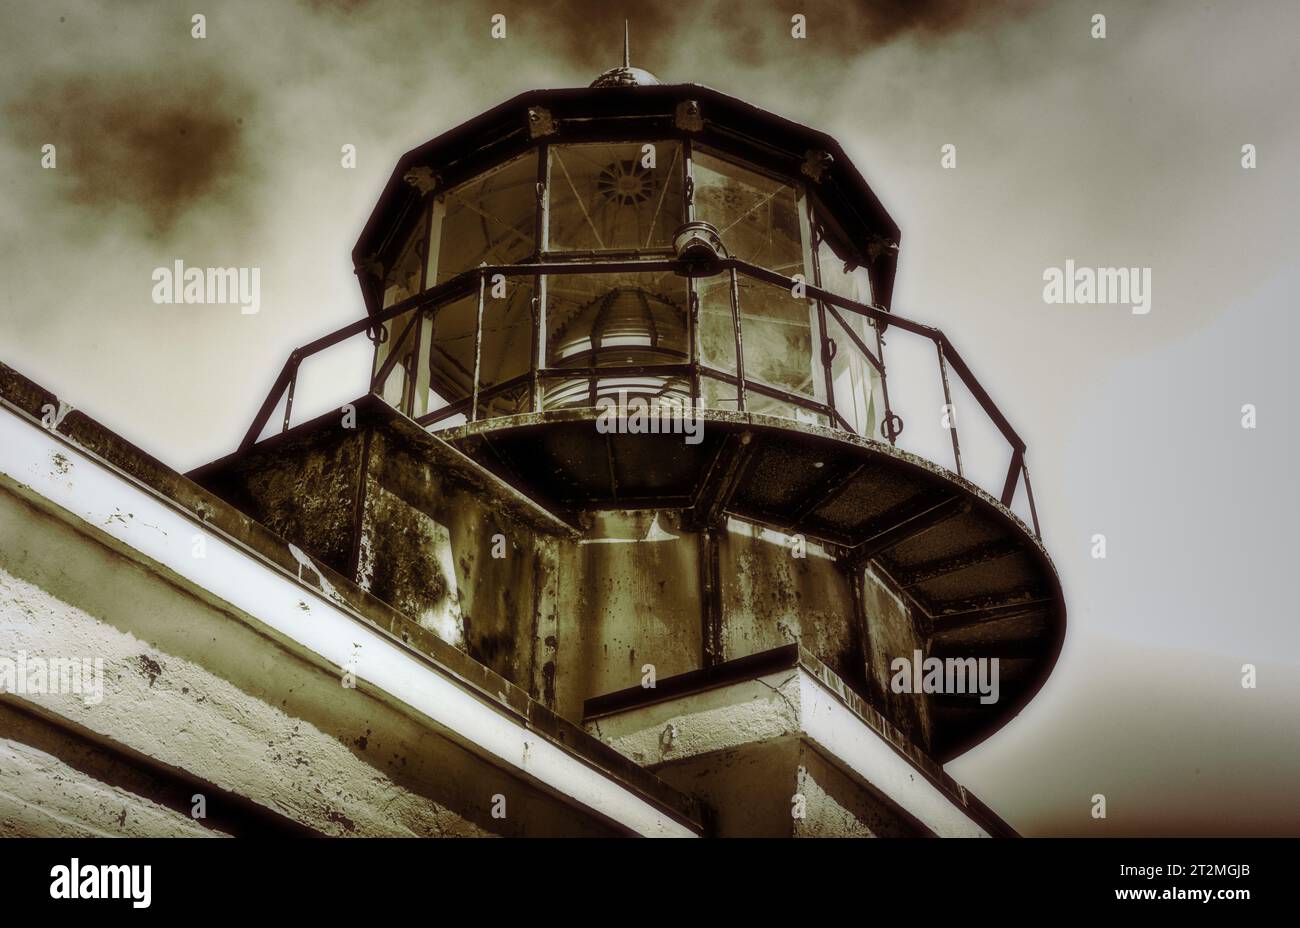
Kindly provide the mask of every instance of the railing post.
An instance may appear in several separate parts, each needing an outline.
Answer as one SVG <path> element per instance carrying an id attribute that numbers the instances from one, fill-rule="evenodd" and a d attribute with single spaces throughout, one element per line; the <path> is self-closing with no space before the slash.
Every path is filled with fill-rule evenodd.
<path id="1" fill-rule="evenodd" d="M 827 406 L 831 410 L 830 423 L 834 428 L 837 421 L 836 416 L 837 410 L 834 394 L 833 360 L 839 346 L 830 337 L 827 324 L 827 315 L 824 302 L 817 301 L 818 317 L 821 340 L 821 350 Z"/>
<path id="2" fill-rule="evenodd" d="M 541 397 L 540 370 L 545 364 L 541 353 L 544 349 L 543 310 L 545 299 L 545 275 L 538 275 L 535 279 L 533 296 L 530 307 L 532 333 L 530 345 L 530 396 L 529 407 L 532 412 L 541 412 Z"/>
<path id="3" fill-rule="evenodd" d="M 700 298 L 695 278 L 688 278 L 688 295 L 689 355 L 692 402 L 697 406 L 703 406 L 702 387 L 702 378 L 700 373 L 702 350 L 700 327 Z"/>
<path id="4" fill-rule="evenodd" d="M 1032 521 L 1035 535 L 1041 538 L 1041 533 L 1031 484 L 1028 471 L 1027 464 L 1024 464 L 1022 459 L 1021 471 L 1024 481 Z"/>
<path id="5" fill-rule="evenodd" d="M 883 349 L 884 342 L 881 332 L 881 326 L 873 322 L 877 343 L 877 355 L 879 359 L 879 370 L 881 379 L 882 397 L 884 404 L 884 416 L 881 423 L 892 423 L 893 414 L 890 402 L 887 381 L 887 366 Z M 886 434 L 891 445 L 896 445 L 897 435 L 891 427 Z"/>
<path id="6" fill-rule="evenodd" d="M 936 340 L 935 344 L 937 352 L 946 408 L 945 416 L 951 436 L 957 475 L 963 476 L 963 472 L 958 438 L 955 408 L 952 402 L 942 339 Z"/>
<path id="7" fill-rule="evenodd" d="M 269 420 L 271 414 L 287 386 L 290 376 L 296 369 L 295 357 L 299 352 L 294 352 L 286 361 L 272 387 L 239 446 L 239 451 L 245 451 L 253 446 Z"/>
<path id="8" fill-rule="evenodd" d="M 408 336 L 422 314 L 424 310 L 412 310 L 412 317 L 395 340 L 390 342 L 390 353 L 372 379 L 371 386 L 371 392 L 377 392 L 382 396 L 384 387 L 394 367 L 400 363 L 404 364 L 403 351 Z M 406 392 L 405 381 L 403 387 L 403 396 Z M 417 355 L 418 353 L 418 338 L 417 340 Z"/>
<path id="9" fill-rule="evenodd" d="M 292 367 L 289 381 L 287 386 L 285 407 L 283 419 L 282 432 L 288 430 L 290 421 L 298 371 L 301 359 L 296 351 L 289 356 Z"/>
<path id="10" fill-rule="evenodd" d="M 1003 506 L 1010 507 L 1023 464 L 1023 448 L 1015 446 L 1000 500 Z"/>

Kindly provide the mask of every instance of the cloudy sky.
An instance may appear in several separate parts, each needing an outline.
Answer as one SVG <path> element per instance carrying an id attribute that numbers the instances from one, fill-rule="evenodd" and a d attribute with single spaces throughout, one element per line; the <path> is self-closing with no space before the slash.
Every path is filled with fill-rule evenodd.
<path id="1" fill-rule="evenodd" d="M 1300 121 L 1298 113 L 1300 7 L 1292 2 L 839 2 L 750 3 L 352 2 L 5 2 L 0 12 L 0 228 L 6 248 L 0 294 L 0 358 L 180 470 L 232 451 L 290 349 L 363 313 L 348 254 L 400 153 L 520 91 L 582 85 L 619 60 L 623 17 L 631 19 L 633 60 L 666 81 L 703 83 L 837 136 L 904 231 L 894 310 L 945 329 L 1026 440 L 1045 540 L 1063 578 L 1071 625 L 1055 676 L 1020 718 L 949 770 L 1026 834 L 1300 834 L 1300 628 L 1291 573 L 1297 515 L 1293 307 L 1300 284 Z M 175 262 L 261 267 L 262 311 L 249 317 L 230 306 L 157 306 L 150 299 L 152 269 Z M 1042 273 L 1070 259 L 1080 265 L 1152 268 L 1152 311 L 1138 316 L 1121 306 L 1044 304 Z M 363 393 L 368 366 L 364 340 L 306 372 L 301 401 L 321 409 Z M 808 39 L 790 38 L 791 13 L 807 15 Z M 1090 818 L 1092 794 L 1107 795 L 1107 820 Z M 1242 664 L 1258 666 L 1258 689 L 1241 688 Z M 491 14 L 507 15 L 507 38 L 490 37 Z M 1256 404 L 1258 428 L 1241 429 L 1241 406 Z M 207 15 L 207 38 L 190 37 L 193 12 Z M 43 144 L 57 145 L 57 169 L 40 168 Z M 356 170 L 339 166 L 343 144 L 357 145 Z M 1258 168 L 1242 169 L 1242 145 L 1257 146 Z M 1092 39 L 1090 18 L 1107 15 L 1107 38 Z M 956 145 L 957 168 L 939 166 L 944 144 Z M 1094 534 L 1107 536 L 1107 558 L 1090 557 Z"/>

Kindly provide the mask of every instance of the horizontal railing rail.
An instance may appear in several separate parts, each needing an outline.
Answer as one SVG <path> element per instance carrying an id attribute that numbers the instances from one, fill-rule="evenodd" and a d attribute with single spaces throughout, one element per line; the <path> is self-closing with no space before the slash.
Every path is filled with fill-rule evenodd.
<path id="1" fill-rule="evenodd" d="M 707 365 L 698 357 L 697 331 L 692 331 L 688 364 L 585 365 L 577 367 L 547 366 L 533 351 L 529 372 L 480 388 L 485 283 L 499 274 L 509 278 L 601 274 L 671 272 L 687 275 L 698 272 L 699 266 L 676 258 L 588 260 L 502 265 L 483 265 L 307 343 L 291 352 L 239 447 L 245 451 L 258 441 L 276 408 L 284 401 L 282 431 L 289 429 L 299 369 L 308 358 L 363 332 L 377 344 L 388 334 L 385 325 L 411 312 L 411 321 L 393 336 L 400 346 L 421 312 L 478 294 L 471 390 L 469 395 L 417 417 L 411 408 L 402 410 L 426 428 L 461 415 L 474 422 L 483 403 L 528 387 L 532 394 L 532 410 L 541 404 L 540 382 L 636 376 L 678 377 L 690 384 L 694 400 L 701 400 L 700 377 L 709 377 L 735 386 L 737 409 L 745 410 L 747 392 L 786 402 L 825 417 L 836 429 L 858 432 L 836 406 L 828 365 L 842 345 L 828 335 L 823 313 L 820 329 L 820 358 L 827 367 L 826 402 L 796 394 L 746 376 L 738 279 L 744 277 L 802 294 L 803 299 L 820 305 L 848 337 L 847 342 L 879 375 L 884 414 L 881 423 L 882 436 L 895 445 L 903 423 L 890 405 L 888 367 L 881 334 L 890 327 L 928 339 L 934 343 L 946 409 L 954 409 L 948 372 L 953 372 L 1009 446 L 1010 461 L 997 498 L 1009 508 L 1022 482 L 1034 534 L 1041 534 L 1026 461 L 1026 444 L 942 330 L 735 258 L 722 258 L 708 270 L 731 275 L 730 300 L 735 338 L 736 372 L 729 372 Z M 869 319 L 877 333 L 875 353 L 845 320 L 844 312 Z M 400 357 L 393 350 L 370 379 L 372 392 L 386 381 Z M 954 472 L 965 477 L 955 416 L 950 425 Z M 691 329 L 698 330 L 698 303 L 692 299 Z"/>

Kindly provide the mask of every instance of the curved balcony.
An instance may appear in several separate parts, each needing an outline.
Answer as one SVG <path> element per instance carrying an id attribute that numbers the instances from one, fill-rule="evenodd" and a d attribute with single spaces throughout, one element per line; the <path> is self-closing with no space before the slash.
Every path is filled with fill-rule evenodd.
<path id="1" fill-rule="evenodd" d="M 848 564 L 871 564 L 915 610 L 929 655 L 999 656 L 1014 684 L 1002 705 L 982 708 L 959 698 L 937 701 L 935 756 L 954 756 L 1006 723 L 1046 680 L 1064 637 L 1064 610 L 1058 578 L 1039 538 L 1025 466 L 1025 447 L 942 331 L 809 285 L 804 294 L 818 323 L 812 356 L 830 361 L 832 377 L 848 359 L 865 369 L 866 395 L 851 396 L 831 382 L 823 400 L 806 381 L 801 388 L 775 385 L 750 373 L 752 313 L 744 312 L 745 282 L 790 292 L 799 282 L 732 257 L 718 260 L 707 279 L 725 281 L 728 329 L 736 346 L 734 371 L 705 362 L 701 300 L 653 301 L 623 284 L 634 276 L 684 288 L 701 280 L 699 264 L 676 259 L 590 261 L 478 267 L 293 352 L 243 444 L 252 446 L 279 405 L 282 430 L 291 427 L 297 368 L 309 357 L 349 338 L 393 339 L 407 351 L 388 351 L 373 378 L 373 392 L 558 513 L 645 507 L 682 509 L 702 525 L 727 516 L 830 544 Z M 908 448 L 896 408 L 899 379 L 879 354 L 887 339 L 894 349 L 903 336 L 930 347 L 939 396 L 950 403 L 960 383 L 1001 437 L 1009 461 L 1001 479 L 982 487 L 961 474 L 963 455 L 955 427 L 946 438 L 947 466 Z M 648 434 L 597 434 L 601 398 L 642 397 L 649 409 L 693 412 L 700 420 L 704 438 L 696 445 Z M 610 281 L 602 297 L 575 301 L 569 325 L 547 338 L 545 301 L 534 297 L 566 279 Z M 1029 525 L 1011 507 L 1019 488 L 1028 507 Z M 514 282 L 497 301 L 490 297 L 494 277 Z M 602 312 L 608 338 L 574 337 L 594 330 Z M 416 384 L 436 404 L 435 409 L 419 410 Z M 652 318 L 659 340 L 647 343 L 643 324 Z M 836 332 L 869 334 L 877 350 L 862 337 L 836 338 Z"/>

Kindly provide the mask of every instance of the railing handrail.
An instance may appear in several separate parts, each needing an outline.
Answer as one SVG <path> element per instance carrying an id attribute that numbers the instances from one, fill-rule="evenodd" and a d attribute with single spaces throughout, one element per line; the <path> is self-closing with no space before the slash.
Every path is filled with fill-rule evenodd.
<path id="1" fill-rule="evenodd" d="M 356 334 L 369 333 L 391 320 L 412 311 L 444 303 L 482 288 L 487 279 L 500 274 L 507 277 L 634 272 L 682 272 L 694 269 L 689 262 L 676 258 L 584 260 L 477 266 L 435 286 L 320 337 L 292 351 L 239 447 L 242 452 L 254 444 L 286 390 L 291 404 L 298 369 L 304 360 Z M 1002 505 L 1009 506 L 1019 481 L 1023 478 L 1035 533 L 1040 533 L 1025 458 L 1026 445 L 961 356 L 955 346 L 941 329 L 901 316 L 877 306 L 862 303 L 734 257 L 724 257 L 709 268 L 717 273 L 741 274 L 789 290 L 800 288 L 807 299 L 852 312 L 879 323 L 879 332 L 891 325 L 929 339 L 935 344 L 939 354 L 945 392 L 947 388 L 945 361 L 955 372 L 1011 447 L 1012 456 L 1001 498 Z M 878 361 L 850 329 L 846 328 L 859 351 L 880 371 L 883 380 L 886 366 L 883 355 Z M 960 456 L 954 436 L 954 452 L 960 474 Z M 287 404 L 284 419 L 287 430 L 291 407 Z"/>

